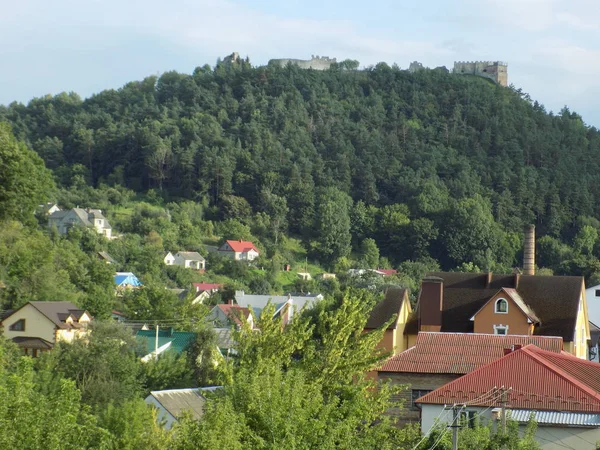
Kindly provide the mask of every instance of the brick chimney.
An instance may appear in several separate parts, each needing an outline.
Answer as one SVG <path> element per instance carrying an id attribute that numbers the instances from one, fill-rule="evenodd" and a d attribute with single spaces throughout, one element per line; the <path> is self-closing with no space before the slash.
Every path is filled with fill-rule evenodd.
<path id="1" fill-rule="evenodd" d="M 525 233 L 524 246 L 523 271 L 525 275 L 535 275 L 535 225 L 530 225 L 526 227 Z"/>
<path id="2" fill-rule="evenodd" d="M 441 331 L 443 302 L 443 279 L 438 277 L 428 276 L 423 279 L 421 285 L 421 289 L 418 309 L 419 331 L 428 331 L 437 332 Z"/>

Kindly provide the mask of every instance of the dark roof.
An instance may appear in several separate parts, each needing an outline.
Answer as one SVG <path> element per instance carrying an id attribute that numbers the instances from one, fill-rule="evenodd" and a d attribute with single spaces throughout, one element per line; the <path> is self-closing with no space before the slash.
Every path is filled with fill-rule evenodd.
<path id="1" fill-rule="evenodd" d="M 379 372 L 424 373 L 457 374 L 465 374 L 502 357 L 505 349 L 510 348 L 514 345 L 519 345 L 523 346 L 533 344 L 543 349 L 557 353 L 561 353 L 563 346 L 563 340 L 559 337 L 508 335 L 500 335 L 465 333 L 420 332 L 414 346 L 388 359 L 379 370 Z"/>
<path id="2" fill-rule="evenodd" d="M 37 337 L 21 337 L 16 337 L 11 340 L 20 347 L 23 348 L 48 350 L 53 348 L 53 344 L 45 339 Z"/>
<path id="3" fill-rule="evenodd" d="M 509 408 L 557 411 L 584 412 L 600 413 L 600 364 L 580 359 L 568 354 L 551 352 L 539 348 L 534 345 L 528 345 L 457 379 L 429 393 L 417 400 L 418 403 L 433 404 L 471 403 L 473 405 L 486 405 L 490 407 L 500 407 L 501 399 L 497 392 L 499 386 L 505 386 L 509 391 L 507 397 Z M 495 395 L 488 395 L 495 390 Z"/>
<path id="4" fill-rule="evenodd" d="M 79 308 L 71 302 L 61 301 L 33 301 L 28 303 L 32 305 L 32 306 L 45 316 L 60 328 L 64 328 L 68 329 L 73 326 L 64 322 L 64 321 L 69 315 L 73 314 L 77 321 L 85 311 Z"/>
<path id="5" fill-rule="evenodd" d="M 114 264 L 116 261 L 108 253 L 104 251 L 101 251 L 97 253 L 99 255 L 101 259 L 103 259 L 109 263 Z"/>
<path id="6" fill-rule="evenodd" d="M 488 284 L 488 273 L 437 272 L 428 274 L 443 279 L 444 291 L 441 332 L 473 332 L 473 322 L 469 320 L 500 288 L 515 288 L 523 300 L 537 315 L 541 323 L 534 331 L 535 335 L 560 336 L 566 342 L 572 342 L 574 338 L 577 314 L 583 285 L 583 277 L 569 276 L 543 276 L 519 275 L 518 286 L 515 286 L 516 274 L 504 275 L 492 274 Z M 404 334 L 418 334 L 418 307 L 408 320 Z"/>
<path id="7" fill-rule="evenodd" d="M 365 329 L 375 329 L 381 327 L 395 315 L 397 319 L 404 299 L 407 298 L 407 290 L 403 288 L 396 288 L 395 287 L 387 289 L 384 299 L 377 304 L 372 310 L 369 318 L 365 326 Z M 395 328 L 395 322 L 390 323 L 386 329 L 391 329 Z"/>

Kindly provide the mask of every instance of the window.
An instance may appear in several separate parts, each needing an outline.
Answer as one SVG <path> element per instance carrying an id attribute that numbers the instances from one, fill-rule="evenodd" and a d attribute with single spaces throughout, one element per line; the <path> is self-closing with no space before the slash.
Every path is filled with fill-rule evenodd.
<path id="1" fill-rule="evenodd" d="M 600 289 L 596 289 L 595 291 L 595 295 L 596 297 L 600 297 Z"/>
<path id="2" fill-rule="evenodd" d="M 499 335 L 504 335 L 508 334 L 508 326 L 502 325 L 494 325 L 494 334 Z"/>
<path id="3" fill-rule="evenodd" d="M 416 400 L 432 391 L 433 390 L 425 390 L 413 389 L 411 393 L 411 409 L 414 410 L 420 410 L 420 407 L 416 404 Z"/>
<path id="4" fill-rule="evenodd" d="M 25 331 L 25 319 L 21 319 L 19 320 L 11 325 L 10 324 L 9 330 L 12 331 Z"/>
<path id="5" fill-rule="evenodd" d="M 460 424 L 463 426 L 468 426 L 468 428 L 474 428 L 475 426 L 475 421 L 477 414 L 475 411 L 463 411 L 460 415 Z"/>
<path id="6" fill-rule="evenodd" d="M 495 306 L 495 312 L 498 313 L 503 314 L 507 314 L 508 312 L 508 304 L 507 300 L 503 298 L 500 298 L 496 301 Z"/>

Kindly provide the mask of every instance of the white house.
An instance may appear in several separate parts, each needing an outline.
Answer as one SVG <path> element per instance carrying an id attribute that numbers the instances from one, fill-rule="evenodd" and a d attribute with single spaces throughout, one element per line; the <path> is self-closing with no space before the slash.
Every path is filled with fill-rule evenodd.
<path id="1" fill-rule="evenodd" d="M 73 208 L 73 209 L 62 211 L 57 211 L 48 216 L 48 225 L 51 229 L 54 225 L 60 234 L 66 234 L 68 230 L 76 226 L 93 227 L 97 233 L 102 235 L 110 239 L 112 236 L 112 228 L 107 220 L 99 209 L 91 209 Z"/>
<path id="2" fill-rule="evenodd" d="M 257 258 L 260 253 L 253 243 L 248 241 L 236 240 L 228 240 L 219 248 L 218 252 L 222 255 L 236 260 L 247 261 L 251 261 Z"/>
<path id="3" fill-rule="evenodd" d="M 600 332 L 597 330 L 600 325 L 600 284 L 586 289 L 585 293 L 588 312 L 588 317 L 591 324 L 590 325 L 591 338 L 589 359 L 600 363 L 600 349 L 598 345 L 598 341 L 600 337 Z"/>
<path id="4" fill-rule="evenodd" d="M 261 295 L 247 294 L 243 291 L 236 291 L 235 298 L 238 305 L 242 307 L 251 308 L 256 315 L 259 315 L 269 302 L 276 306 L 276 315 L 278 311 L 284 311 L 284 306 L 289 305 L 289 311 L 287 317 L 290 322 L 295 312 L 300 312 L 304 307 L 309 308 L 319 301 L 323 299 L 323 295 L 319 294 L 314 295 L 308 294 L 269 295 Z"/>
<path id="5" fill-rule="evenodd" d="M 205 270 L 205 259 L 199 253 L 195 252 L 191 252 L 179 251 L 174 256 L 174 265 L 178 265 L 187 268 L 191 268 L 197 270 Z"/>
<path id="6" fill-rule="evenodd" d="M 170 252 L 166 252 L 166 253 L 163 259 L 165 265 L 174 265 L 175 263 L 175 256 Z"/>

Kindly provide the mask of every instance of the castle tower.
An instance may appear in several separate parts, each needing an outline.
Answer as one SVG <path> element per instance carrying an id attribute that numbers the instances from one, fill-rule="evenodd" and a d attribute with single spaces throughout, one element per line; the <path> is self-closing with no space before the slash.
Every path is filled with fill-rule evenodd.
<path id="1" fill-rule="evenodd" d="M 458 74 L 469 74 L 479 76 L 490 79 L 501 86 L 508 86 L 507 64 L 503 62 L 497 61 L 493 62 L 489 61 L 476 61 L 472 62 L 455 62 L 453 73 Z"/>

